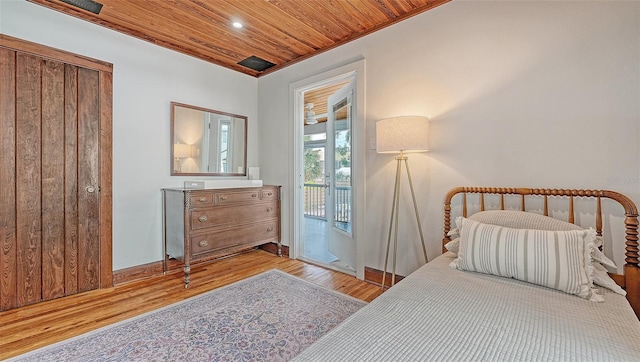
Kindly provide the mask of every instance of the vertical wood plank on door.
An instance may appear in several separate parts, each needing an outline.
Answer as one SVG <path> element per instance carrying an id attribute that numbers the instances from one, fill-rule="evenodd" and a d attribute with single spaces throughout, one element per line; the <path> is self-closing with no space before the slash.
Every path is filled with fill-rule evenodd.
<path id="1" fill-rule="evenodd" d="M 78 236 L 81 241 L 78 245 L 78 259 L 79 275 L 78 286 L 79 292 L 99 288 L 100 264 L 100 244 L 99 235 L 100 231 L 99 214 L 99 185 L 98 181 L 99 167 L 99 143 L 100 121 L 99 72 L 84 68 L 78 68 L 78 171 L 79 199 L 78 211 L 79 215 L 79 223 Z M 94 188 L 93 192 L 87 191 L 89 187 Z"/>
<path id="2" fill-rule="evenodd" d="M 0 147 L 1 151 L 0 156 L 0 310 L 7 310 L 17 307 L 17 294 L 16 259 L 17 255 L 16 232 L 16 213 L 15 204 L 16 200 L 15 165 L 15 102 L 16 98 L 15 91 L 15 51 L 0 48 L 0 101 Z"/>
<path id="3" fill-rule="evenodd" d="M 64 64 L 53 60 L 43 60 L 42 68 L 42 173 L 41 187 L 42 191 L 42 300 L 48 300 L 64 296 L 65 292 L 64 283 L 65 278 L 64 271 L 65 244 L 64 235 L 64 174 L 65 168 L 64 127 Z"/>
<path id="4" fill-rule="evenodd" d="M 100 288 L 112 287 L 113 283 L 112 262 L 112 89 L 113 85 L 112 76 L 112 72 L 108 72 L 102 71 L 100 75 L 100 148 L 99 146 L 100 153 L 99 157 L 100 161 L 100 227 L 100 250 L 101 254 L 100 259 Z"/>
<path id="5" fill-rule="evenodd" d="M 21 306 L 41 301 L 41 166 L 41 82 L 40 65 L 41 59 L 32 55 L 18 53 L 16 59 L 16 193 L 17 227 L 16 234 L 18 246 L 17 251 L 17 288 L 18 305 Z"/>
<path id="6" fill-rule="evenodd" d="M 77 129 L 77 67 L 66 63 L 65 68 L 65 115 L 64 125 L 65 149 L 65 183 L 64 181 L 65 221 L 64 225 L 65 231 L 65 294 L 69 295 L 77 293 L 78 289 L 78 158 Z"/>

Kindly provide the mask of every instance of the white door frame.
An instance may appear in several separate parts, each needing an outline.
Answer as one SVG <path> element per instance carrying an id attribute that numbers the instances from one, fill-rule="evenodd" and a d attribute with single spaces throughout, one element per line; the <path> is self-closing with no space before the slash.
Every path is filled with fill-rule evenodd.
<path id="1" fill-rule="evenodd" d="M 293 187 L 293 197 L 291 198 L 292 222 L 290 226 L 290 234 L 292 238 L 290 257 L 295 258 L 302 256 L 302 250 L 304 234 L 303 225 L 303 214 L 304 166 L 303 162 L 304 132 L 304 122 L 303 118 L 304 100 L 303 95 L 305 91 L 353 78 L 356 84 L 353 100 L 355 111 L 353 117 L 352 143 L 353 142 L 352 156 L 355 167 L 351 170 L 353 179 L 353 235 L 356 245 L 356 277 L 364 280 L 365 234 L 364 226 L 366 207 L 365 202 L 366 186 L 365 161 L 366 147 L 365 96 L 365 59 L 357 61 L 313 76 L 290 84 L 289 88 L 290 98 L 290 118 L 294 123 L 290 130 L 290 136 L 293 141 L 294 148 L 290 154 L 290 183 Z"/>

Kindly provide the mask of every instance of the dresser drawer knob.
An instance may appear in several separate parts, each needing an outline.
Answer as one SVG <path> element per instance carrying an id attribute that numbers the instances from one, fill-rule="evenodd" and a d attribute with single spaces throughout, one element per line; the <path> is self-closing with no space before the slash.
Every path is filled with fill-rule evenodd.
<path id="1" fill-rule="evenodd" d="M 204 222 L 208 220 L 208 219 L 207 215 L 203 215 L 198 218 L 198 219 L 200 222 Z"/>
<path id="2" fill-rule="evenodd" d="M 199 197 L 199 202 L 206 202 L 207 200 L 207 198 L 205 197 L 201 197 L 200 199 Z"/>
<path id="3" fill-rule="evenodd" d="M 267 196 L 271 196 L 274 194 L 272 192 L 268 192 L 267 195 Z"/>
<path id="4" fill-rule="evenodd" d="M 257 194 L 255 193 L 253 193 L 251 197 L 253 197 L 253 198 L 257 197 Z"/>
<path id="5" fill-rule="evenodd" d="M 268 213 L 272 211 L 274 209 L 272 207 L 268 207 L 266 210 L 267 213 L 268 211 Z"/>
<path id="6" fill-rule="evenodd" d="M 208 241 L 206 240 L 202 240 L 199 242 L 199 246 L 201 247 L 205 247 L 208 246 Z"/>
<path id="7" fill-rule="evenodd" d="M 267 230 L 267 232 L 269 232 L 273 231 L 273 227 L 268 227 Z"/>
<path id="8" fill-rule="evenodd" d="M 225 195 L 221 195 L 220 198 L 220 200 L 226 200 L 227 198 L 227 196 Z"/>

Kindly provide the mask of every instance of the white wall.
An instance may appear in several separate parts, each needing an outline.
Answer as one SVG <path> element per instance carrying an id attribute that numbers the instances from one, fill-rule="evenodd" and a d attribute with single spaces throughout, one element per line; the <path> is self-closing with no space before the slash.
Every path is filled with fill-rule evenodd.
<path id="1" fill-rule="evenodd" d="M 485 186 L 611 189 L 627 194 L 640 206 L 640 2 L 567 2 L 517 1 L 477 2 L 456 0 L 390 27 L 259 79 L 259 111 L 262 123 L 260 148 L 262 175 L 266 183 L 283 185 L 284 242 L 290 245 L 291 176 L 286 161 L 293 148 L 291 141 L 283 138 L 283 131 L 292 128 L 288 89 L 289 84 L 364 57 L 366 62 L 366 108 L 367 140 L 375 136 L 375 121 L 389 116 L 420 114 L 431 118 L 431 153 L 410 155 L 410 163 L 430 256 L 439 255 L 442 236 L 442 200 L 448 189 L 458 186 Z M 382 270 L 395 167 L 393 156 L 367 151 L 367 166 L 366 265 Z M 404 192 L 404 216 L 398 272 L 406 275 L 421 264 L 416 225 L 411 213 L 409 193 Z M 621 253 L 616 249 L 616 261 L 622 265 Z"/>
<path id="2" fill-rule="evenodd" d="M 291 125 L 288 84 L 364 57 L 366 61 L 366 102 L 367 140 L 374 136 L 375 120 L 394 115 L 419 114 L 431 117 L 431 153 L 409 156 L 430 255 L 439 255 L 442 224 L 442 198 L 449 188 L 461 185 L 590 188 L 608 188 L 627 194 L 640 203 L 640 2 L 549 2 L 527 1 L 474 2 L 458 0 L 257 80 L 251 77 L 233 72 L 76 19 L 24 1 L 0 1 L 0 33 L 114 63 L 114 226 L 114 270 L 161 260 L 161 213 L 159 188 L 177 186 L 186 178 L 169 177 L 169 101 L 176 101 L 249 116 L 248 166 L 259 166 L 265 183 L 283 185 L 284 243 L 290 245 L 290 180 L 288 160 L 293 144 L 284 136 Z M 367 204 L 366 265 L 381 269 L 395 165 L 392 156 L 367 151 Z M 404 193 L 404 225 L 400 240 L 412 240 L 400 256 L 398 272 L 405 275 L 420 265 L 417 235 L 410 213 L 408 193 Z"/>
<path id="3" fill-rule="evenodd" d="M 196 177 L 169 177 L 170 165 L 170 102 L 174 101 L 246 116 L 249 120 L 249 136 L 248 166 L 259 166 L 258 143 L 257 79 L 201 61 L 33 4 L 18 0 L 12 1 L 0 1 L 0 31 L 4 34 L 112 63 L 114 67 L 113 82 L 113 270 L 162 260 L 161 209 L 161 188 L 181 186 L 184 180 L 199 179 Z"/>

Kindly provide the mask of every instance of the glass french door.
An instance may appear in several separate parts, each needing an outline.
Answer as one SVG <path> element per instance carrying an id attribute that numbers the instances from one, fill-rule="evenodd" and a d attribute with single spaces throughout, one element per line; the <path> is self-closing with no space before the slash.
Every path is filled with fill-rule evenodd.
<path id="1" fill-rule="evenodd" d="M 352 126 L 352 101 L 355 83 L 353 80 L 328 98 L 327 132 L 326 173 L 326 184 L 327 188 L 326 203 L 328 250 L 350 268 L 355 270 L 356 262 L 356 246 L 353 234 L 353 200 L 352 193 L 353 187 L 351 173 L 353 165 L 351 156 L 353 147 L 351 138 Z"/>

